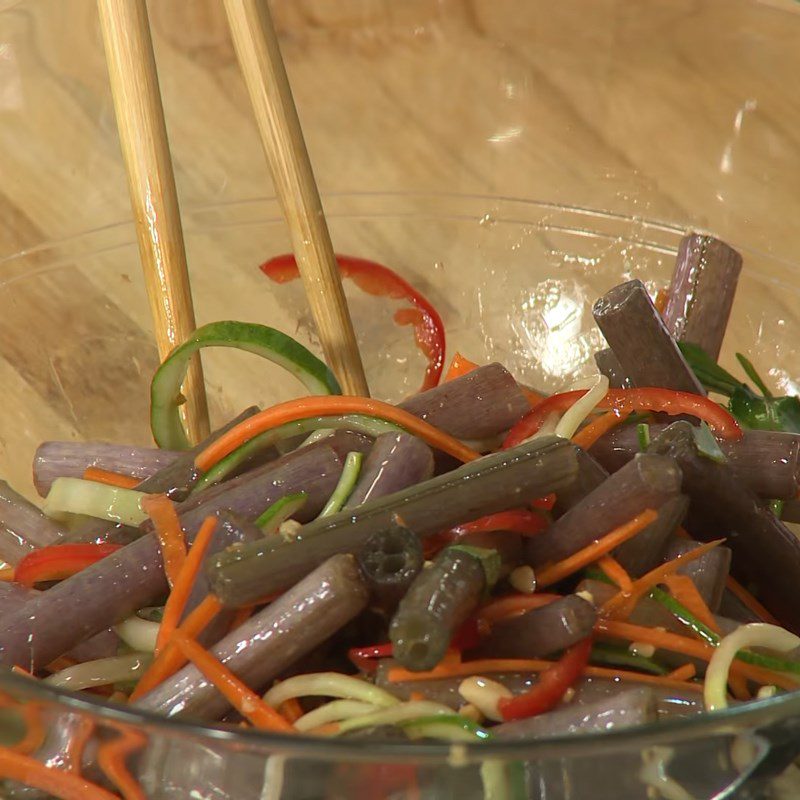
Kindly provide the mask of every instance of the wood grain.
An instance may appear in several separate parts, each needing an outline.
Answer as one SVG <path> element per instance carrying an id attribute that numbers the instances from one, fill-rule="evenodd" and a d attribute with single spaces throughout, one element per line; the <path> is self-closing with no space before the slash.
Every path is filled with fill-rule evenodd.
<path id="1" fill-rule="evenodd" d="M 162 359 L 191 336 L 196 327 L 180 214 L 145 0 L 97 0 L 121 145 L 126 166 L 139 248 L 159 353 Z M 190 441 L 195 443 L 209 435 L 208 410 L 200 356 L 195 356 L 189 366 L 182 390 L 187 402 L 181 408 Z"/>
<path id="2" fill-rule="evenodd" d="M 444 314 L 450 352 L 505 361 L 522 379 L 552 390 L 571 378 L 600 343 L 589 309 L 595 298 L 620 280 L 641 277 L 651 289 L 668 281 L 672 257 L 667 250 L 691 226 L 708 230 L 743 250 L 745 271 L 721 357 L 735 370 L 734 350 L 747 351 L 781 390 L 800 390 L 798 258 L 800 251 L 800 111 L 793 76 L 800 74 L 800 4 L 743 0 L 561 0 L 272 0 L 273 16 L 335 249 L 384 261 L 421 288 Z M 159 356 L 152 344 L 150 309 L 143 284 L 97 11 L 83 0 L 25 0 L 0 13 L 0 359 L 4 414 L 0 416 L 0 476 L 30 491 L 30 461 L 36 442 L 44 438 L 100 438 L 148 444 L 147 385 Z M 148 6 L 199 323 L 238 318 L 280 327 L 320 353 L 320 344 L 300 285 L 273 286 L 258 271 L 259 262 L 292 248 L 277 205 L 262 199 L 275 193 L 222 4 L 216 0 L 156 0 Z M 417 387 L 424 366 L 409 329 L 391 323 L 398 304 L 382 303 L 345 285 L 373 396 L 394 399 Z M 300 386 L 252 357 L 212 351 L 203 357 L 213 424 L 252 402 L 272 403 L 297 395 Z M 649 220 L 675 225 L 670 235 Z M 601 209 L 613 216 L 570 209 Z"/>

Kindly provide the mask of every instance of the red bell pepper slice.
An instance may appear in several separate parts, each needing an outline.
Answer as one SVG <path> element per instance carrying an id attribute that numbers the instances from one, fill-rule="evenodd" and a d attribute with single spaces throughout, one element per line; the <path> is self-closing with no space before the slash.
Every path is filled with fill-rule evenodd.
<path id="1" fill-rule="evenodd" d="M 15 571 L 15 582 L 30 587 L 39 582 L 60 580 L 72 576 L 120 549 L 122 545 L 105 543 L 76 543 L 53 545 L 35 550 L 23 557 Z"/>
<path id="2" fill-rule="evenodd" d="M 742 430 L 732 415 L 723 407 L 706 397 L 690 393 L 658 388 L 611 389 L 597 407 L 604 410 L 614 409 L 620 412 L 661 412 L 671 415 L 691 415 L 707 422 L 712 429 L 725 439 L 736 440 L 742 437 Z M 510 430 L 503 444 L 503 449 L 517 445 L 537 432 L 548 415 L 553 412 L 563 413 L 585 394 L 587 390 L 578 390 L 550 396 L 539 403 Z"/>
<path id="3" fill-rule="evenodd" d="M 507 531 L 527 535 L 537 534 L 544 530 L 548 524 L 547 519 L 534 511 L 523 509 L 517 509 L 491 514 L 451 528 L 448 532 L 456 539 L 468 534 L 498 531 Z"/>
<path id="4" fill-rule="evenodd" d="M 542 672 L 536 684 L 529 691 L 511 698 L 501 698 L 498 703 L 498 709 L 504 720 L 508 721 L 530 717 L 550 711 L 560 702 L 566 692 L 578 679 L 588 663 L 592 644 L 592 637 L 590 636 L 567 649 L 560 660 Z"/>
<path id="5" fill-rule="evenodd" d="M 361 258 L 336 254 L 337 260 L 342 276 L 353 280 L 360 289 L 374 296 L 408 300 L 413 308 L 402 308 L 395 312 L 394 319 L 398 325 L 413 325 L 417 346 L 429 361 L 420 392 L 438 385 L 444 364 L 445 344 L 445 334 L 443 322 L 436 308 L 411 285 L 391 269 L 380 264 Z M 272 258 L 259 267 L 265 275 L 277 283 L 284 283 L 295 279 L 300 275 L 294 255 L 286 254 Z"/>
<path id="6" fill-rule="evenodd" d="M 351 648 L 348 652 L 348 658 L 360 671 L 370 674 L 376 672 L 379 659 L 393 657 L 393 646 L 391 642 L 380 644 Z M 469 650 L 477 646 L 482 638 L 477 617 L 468 618 L 453 636 L 449 649 L 459 652 Z"/>

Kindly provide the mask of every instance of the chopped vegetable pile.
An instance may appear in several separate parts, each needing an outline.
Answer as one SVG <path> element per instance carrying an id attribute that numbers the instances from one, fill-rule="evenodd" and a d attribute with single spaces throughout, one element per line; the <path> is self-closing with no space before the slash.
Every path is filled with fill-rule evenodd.
<path id="1" fill-rule="evenodd" d="M 217 322 L 203 327 L 162 362 L 151 383 L 151 425 L 156 448 L 65 442 L 43 443 L 34 462 L 34 481 L 44 499 L 40 510 L 2 483 L 0 496 L 0 667 L 58 688 L 104 694 L 111 703 L 225 727 L 257 729 L 288 736 L 400 738 L 465 743 L 560 736 L 709 711 L 800 687 L 800 612 L 794 597 L 800 581 L 800 542 L 783 522 L 800 513 L 800 399 L 774 396 L 744 355 L 737 358 L 759 394 L 716 363 L 740 268 L 739 255 L 720 242 L 690 271 L 682 261 L 657 307 L 639 280 L 613 287 L 593 308 L 610 348 L 596 355 L 603 374 L 547 397 L 519 384 L 501 364 L 478 364 L 457 353 L 442 383 L 446 333 L 437 309 L 405 279 L 381 264 L 339 256 L 341 273 L 370 295 L 409 302 L 394 318 L 411 326 L 428 362 L 420 392 L 398 404 L 342 395 L 332 371 L 309 350 L 278 330 L 251 323 Z M 23 714 L 26 731 L 15 744 L 0 747 L 0 775 L 10 787 L 25 784 L 60 797 L 141 798 L 148 734 L 119 725 L 116 737 L 99 736 L 92 722 L 80 719 L 54 739 L 36 705 L 2 694 L 4 707 Z M 181 388 L 191 356 L 208 345 L 244 349 L 281 365 L 302 382 L 308 395 L 266 409 L 250 408 L 204 442 L 190 443 L 180 418 Z M 485 761 L 480 771 L 487 796 L 514 797 L 525 777 L 512 766 Z M 277 284 L 298 277 L 294 258 L 280 255 L 260 267 Z M 375 785 L 404 786 L 409 777 L 400 766 Z"/>

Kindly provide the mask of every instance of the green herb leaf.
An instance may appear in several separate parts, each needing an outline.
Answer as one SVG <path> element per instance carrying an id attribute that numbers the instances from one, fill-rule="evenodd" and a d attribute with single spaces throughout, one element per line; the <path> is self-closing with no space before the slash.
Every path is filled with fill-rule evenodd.
<path id="1" fill-rule="evenodd" d="M 783 512 L 784 500 L 775 499 L 768 502 L 768 507 L 779 520 Z"/>
<path id="2" fill-rule="evenodd" d="M 728 460 L 720 447 L 710 428 L 705 421 L 701 421 L 700 426 L 693 426 L 693 433 L 696 445 L 700 454 L 718 463 L 724 463 Z"/>
<path id="3" fill-rule="evenodd" d="M 736 357 L 747 375 L 761 392 L 766 399 L 772 399 L 773 395 L 763 381 L 750 360 L 746 358 L 743 354 L 737 352 Z"/>
<path id="4" fill-rule="evenodd" d="M 679 347 L 689 365 L 703 385 L 710 391 L 714 391 L 729 397 L 737 388 L 741 388 L 745 385 L 720 366 L 699 346 L 691 343 L 679 342 Z"/>
<path id="5" fill-rule="evenodd" d="M 650 436 L 649 425 L 646 423 L 641 423 L 637 425 L 637 433 L 638 443 L 640 451 L 645 452 L 650 444 Z"/>

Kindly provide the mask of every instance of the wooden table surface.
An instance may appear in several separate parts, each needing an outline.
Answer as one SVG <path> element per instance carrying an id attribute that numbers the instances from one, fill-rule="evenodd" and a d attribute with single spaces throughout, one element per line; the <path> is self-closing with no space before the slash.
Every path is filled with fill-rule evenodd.
<path id="1" fill-rule="evenodd" d="M 787 359 L 786 332 L 795 329 L 796 302 L 773 282 L 792 288 L 800 240 L 800 105 L 796 86 L 800 65 L 798 5 L 787 0 L 756 3 L 738 0 L 572 0 L 274 0 L 274 12 L 316 174 L 330 210 L 361 220 L 402 213 L 419 223 L 331 223 L 337 247 L 395 259 L 441 305 L 455 344 L 512 359 L 514 367 L 552 388 L 576 372 L 598 340 L 578 308 L 581 320 L 555 337 L 552 319 L 528 324 L 506 348 L 503 329 L 479 316 L 519 290 L 519 275 L 537 274 L 529 300 L 563 313 L 567 289 L 581 293 L 583 305 L 619 275 L 668 273 L 675 234 L 647 224 L 651 220 L 710 230 L 746 250 L 757 273 L 738 298 L 742 347 L 766 335 L 765 357 Z M 155 360 L 134 248 L 128 201 L 95 7 L 89 0 L 28 0 L 0 4 L 0 238 L 0 377 L 5 393 L 0 469 L 25 485 L 34 440 L 55 437 L 146 438 L 147 381 Z M 155 0 L 150 12 L 200 321 L 237 316 L 277 324 L 313 342 L 298 295 L 270 293 L 254 267 L 286 242 L 278 224 L 259 228 L 260 215 L 275 215 L 270 182 L 219 0 Z M 208 369 L 210 399 L 221 416 L 250 399 L 276 399 L 275 371 L 248 387 L 254 364 L 210 358 Z M 454 222 L 519 214 L 538 231 L 563 217 L 558 206 L 607 210 L 619 218 L 571 213 L 571 237 L 515 237 Z M 379 395 L 413 388 L 417 373 L 393 389 L 386 373 L 414 356 L 401 330 L 396 341 L 364 344 Z M 600 270 L 579 230 L 618 224 L 624 229 Z M 800 366 L 786 359 L 772 373 L 777 383 L 792 387 Z M 626 236 L 656 241 L 632 258 L 622 243 Z M 408 200 L 341 198 L 340 193 L 399 193 Z M 353 312 L 364 325 L 376 314 L 369 302 L 357 297 Z M 496 198 L 527 198 L 553 205 L 530 207 Z M 454 223 L 429 226 L 438 209 Z M 455 202 L 455 194 L 489 200 Z"/>

